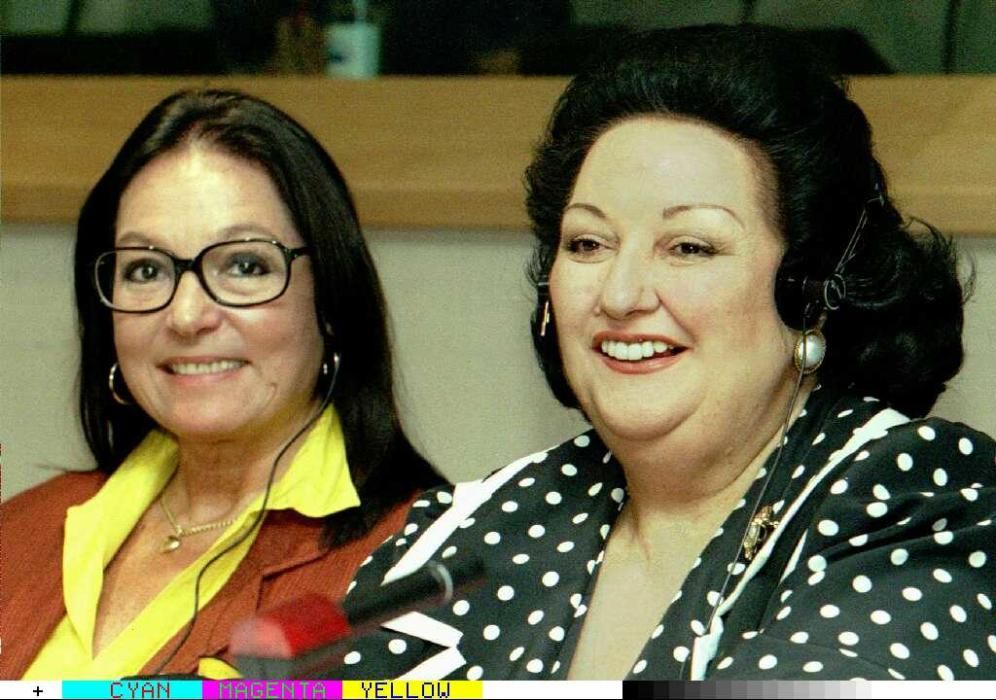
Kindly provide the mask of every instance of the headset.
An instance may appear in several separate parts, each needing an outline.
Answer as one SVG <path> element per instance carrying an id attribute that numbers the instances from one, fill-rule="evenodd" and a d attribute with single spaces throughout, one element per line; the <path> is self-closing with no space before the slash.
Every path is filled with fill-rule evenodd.
<path id="1" fill-rule="evenodd" d="M 880 178 L 874 171 L 872 181 L 873 195 L 865 201 L 853 231 L 845 248 L 829 276 L 822 278 L 812 278 L 808 275 L 792 271 L 780 270 L 776 278 L 775 291 L 776 307 L 783 321 L 791 327 L 805 332 L 823 324 L 827 314 L 840 308 L 847 299 L 847 288 L 844 272 L 847 265 L 855 256 L 858 243 L 869 219 L 869 208 L 873 205 L 886 207 L 886 200 Z"/>
<path id="2" fill-rule="evenodd" d="M 815 373 L 821 366 L 826 356 L 827 342 L 822 329 L 830 313 L 840 308 L 847 299 L 847 286 L 844 272 L 847 265 L 855 256 L 860 237 L 869 220 L 869 207 L 874 204 L 884 207 L 886 203 L 880 179 L 873 166 L 872 179 L 874 194 L 864 202 L 854 229 L 844 250 L 829 276 L 822 279 L 812 279 L 808 276 L 780 270 L 776 278 L 774 297 L 777 311 L 787 326 L 802 332 L 793 349 L 793 362 L 801 377 Z M 800 312 L 800 317 L 795 317 L 794 312 Z"/>

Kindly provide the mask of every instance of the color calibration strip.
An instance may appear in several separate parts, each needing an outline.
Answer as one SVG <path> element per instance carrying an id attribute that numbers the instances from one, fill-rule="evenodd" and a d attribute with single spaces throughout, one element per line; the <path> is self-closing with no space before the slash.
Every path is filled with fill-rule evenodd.
<path id="1" fill-rule="evenodd" d="M 0 681 L 0 698 L 34 698 L 45 700 L 60 698 L 174 699 L 240 700 L 250 698 L 286 698 L 290 699 L 335 698 L 374 700 L 406 700 L 418 698 L 541 698 L 548 700 L 563 698 L 737 698 L 778 700 L 782 698 L 923 698 L 952 697 L 989 699 L 996 696 L 996 681 L 968 683 L 930 681 L 819 682 L 767 681 L 643 682 L 596 681 L 296 681 L 248 680 L 203 681 L 152 679 L 148 680 L 92 681 Z"/>

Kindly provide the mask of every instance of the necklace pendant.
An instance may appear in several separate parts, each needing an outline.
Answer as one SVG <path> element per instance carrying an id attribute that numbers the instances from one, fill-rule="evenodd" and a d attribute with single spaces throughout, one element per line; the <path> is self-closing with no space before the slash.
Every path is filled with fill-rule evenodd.
<path id="1" fill-rule="evenodd" d="M 178 536 L 172 534 L 167 536 L 160 549 L 160 553 L 170 553 L 176 550 L 181 546 L 182 542 Z"/>

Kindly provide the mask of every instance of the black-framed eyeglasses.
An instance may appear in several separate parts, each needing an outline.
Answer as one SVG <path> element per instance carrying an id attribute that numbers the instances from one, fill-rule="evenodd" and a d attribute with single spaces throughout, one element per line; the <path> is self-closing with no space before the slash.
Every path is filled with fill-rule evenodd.
<path id="1" fill-rule="evenodd" d="M 93 276 L 95 286 L 102 304 L 116 311 L 130 313 L 150 313 L 163 309 L 171 303 L 183 273 L 192 271 L 209 297 L 219 304 L 231 307 L 249 307 L 269 302 L 281 296 L 289 285 L 293 260 L 309 253 L 307 247 L 289 248 L 276 240 L 246 239 L 218 243 L 205 247 L 194 259 L 183 259 L 154 246 L 119 247 L 98 256 L 94 263 Z"/>

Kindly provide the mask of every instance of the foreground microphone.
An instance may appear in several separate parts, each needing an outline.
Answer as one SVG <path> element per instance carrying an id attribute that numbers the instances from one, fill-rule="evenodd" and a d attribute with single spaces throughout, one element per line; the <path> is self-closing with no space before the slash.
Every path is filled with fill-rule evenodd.
<path id="1" fill-rule="evenodd" d="M 383 622 L 414 610 L 445 605 L 457 594 L 483 580 L 484 568 L 480 558 L 469 557 L 447 565 L 436 561 L 430 561 L 410 575 L 363 594 L 359 594 L 340 604 L 318 594 L 310 594 L 283 604 L 237 625 L 233 632 L 230 649 L 239 670 L 246 678 L 319 678 L 341 665 L 346 641 Z"/>

